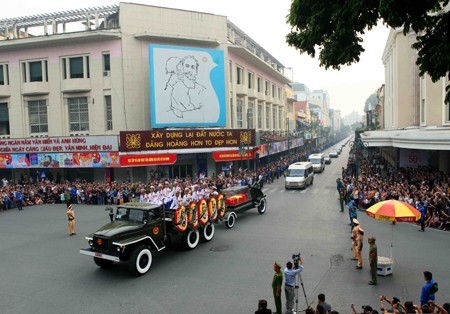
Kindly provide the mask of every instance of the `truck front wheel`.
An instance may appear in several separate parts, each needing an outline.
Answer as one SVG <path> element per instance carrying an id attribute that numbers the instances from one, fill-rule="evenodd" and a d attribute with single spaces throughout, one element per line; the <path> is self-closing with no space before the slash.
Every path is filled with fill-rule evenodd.
<path id="1" fill-rule="evenodd" d="M 138 276 L 143 275 L 148 272 L 151 266 L 152 262 L 152 256 L 151 252 L 149 248 L 144 246 L 139 246 L 133 250 L 130 256 L 129 264 L 129 268 L 130 270 L 133 274 Z"/>
<path id="2" fill-rule="evenodd" d="M 108 268 L 112 267 L 112 266 L 114 262 L 110 260 L 100 259 L 102 258 L 93 257 L 95 258 L 93 258 L 96 265 L 102 268 Z"/>

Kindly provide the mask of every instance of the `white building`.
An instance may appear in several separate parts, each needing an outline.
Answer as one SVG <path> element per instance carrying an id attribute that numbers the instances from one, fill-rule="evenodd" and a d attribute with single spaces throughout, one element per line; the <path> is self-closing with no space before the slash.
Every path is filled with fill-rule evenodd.
<path id="1" fill-rule="evenodd" d="M 32 175 L 36 170 L 71 178 L 83 177 L 89 180 L 121 180 L 128 177 L 134 180 L 147 180 L 150 170 L 157 170 L 165 176 L 185 176 L 200 172 L 219 172 L 224 162 L 236 159 L 238 141 L 242 142 L 242 135 L 233 132 L 213 138 L 207 133 L 204 138 L 196 137 L 197 142 L 175 142 L 176 130 L 185 131 L 195 128 L 255 129 L 260 130 L 286 130 L 286 108 L 285 85 L 290 81 L 284 75 L 284 66 L 224 16 L 120 2 L 120 5 L 0 20 L 0 164 L 2 176 Z M 164 134 L 170 143 L 149 140 L 140 146 L 135 139 L 156 134 L 152 129 L 173 129 Z M 27 143 L 26 150 L 20 150 L 20 141 Z M 61 143 L 70 144 L 89 143 L 84 145 L 65 146 Z M 222 158 L 216 154 L 222 151 L 228 152 Z M 133 131 L 143 131 L 134 137 Z M 124 142 L 128 135 L 131 142 Z M 21 167 L 19 160 L 26 160 Z M 119 135 L 124 138 L 119 144 Z"/>
<path id="2" fill-rule="evenodd" d="M 450 114 L 449 105 L 444 102 L 446 85 L 450 84 L 447 79 L 443 78 L 434 84 L 428 75 L 420 77 L 418 68 L 416 64 L 417 52 L 411 48 L 416 36 L 413 32 L 403 36 L 403 29 L 391 29 L 383 55 L 383 61 L 385 69 L 384 110 L 384 130 L 366 132 L 361 135 L 363 140 L 368 143 L 370 147 L 380 147 L 382 155 L 393 165 L 403 167 L 432 166 L 446 172 L 450 171 Z"/>

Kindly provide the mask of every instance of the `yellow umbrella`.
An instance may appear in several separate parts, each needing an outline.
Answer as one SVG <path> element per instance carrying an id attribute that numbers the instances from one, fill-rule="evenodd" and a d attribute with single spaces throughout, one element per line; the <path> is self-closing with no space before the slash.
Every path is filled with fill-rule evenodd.
<path id="1" fill-rule="evenodd" d="M 366 210 L 367 215 L 378 220 L 383 220 L 403 222 L 414 222 L 420 219 L 421 215 L 420 211 L 415 208 L 407 203 L 401 201 L 393 200 L 388 200 L 386 201 L 378 202 Z"/>
<path id="2" fill-rule="evenodd" d="M 371 217 L 377 220 L 385 220 L 395 222 L 395 221 L 402 222 L 414 222 L 420 219 L 421 215 L 420 211 L 415 208 L 407 203 L 401 201 L 395 200 L 385 200 L 377 203 L 373 205 L 366 210 L 366 214 Z M 392 261 L 393 224 L 392 226 L 392 237 L 390 251 L 390 257 Z"/>

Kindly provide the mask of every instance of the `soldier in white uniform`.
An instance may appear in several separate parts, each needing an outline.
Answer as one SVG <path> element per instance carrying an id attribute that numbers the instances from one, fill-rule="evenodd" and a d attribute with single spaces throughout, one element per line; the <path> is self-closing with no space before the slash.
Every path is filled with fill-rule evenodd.
<path id="1" fill-rule="evenodd" d="M 201 195 L 198 189 L 198 185 L 196 183 L 193 187 L 192 195 L 193 201 L 198 202 L 201 197 Z"/>
<path id="2" fill-rule="evenodd" d="M 180 191 L 175 191 L 175 193 L 172 197 L 172 201 L 170 205 L 170 209 L 177 209 L 182 202 L 183 202 L 183 197 L 182 199 Z"/>
<path id="3" fill-rule="evenodd" d="M 192 200 L 193 202 L 192 191 L 187 187 L 186 186 L 183 198 L 183 200 L 182 200 L 184 205 L 188 205 Z"/>

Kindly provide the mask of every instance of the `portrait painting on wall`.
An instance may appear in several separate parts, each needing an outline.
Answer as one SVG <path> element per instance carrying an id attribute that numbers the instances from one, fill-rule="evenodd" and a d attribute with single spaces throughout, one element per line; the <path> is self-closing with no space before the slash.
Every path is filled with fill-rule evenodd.
<path id="1" fill-rule="evenodd" d="M 179 46 L 153 45 L 152 43 L 149 47 L 150 77 L 150 102 L 152 127 L 185 127 L 226 126 L 225 86 L 224 59 L 224 52 L 221 50 Z"/>

